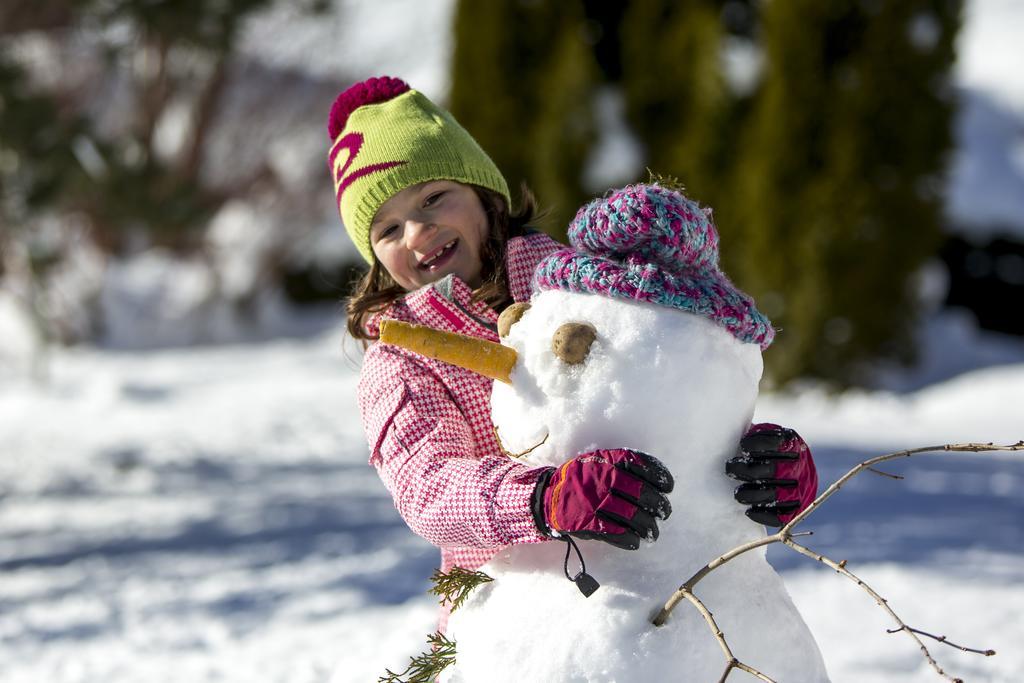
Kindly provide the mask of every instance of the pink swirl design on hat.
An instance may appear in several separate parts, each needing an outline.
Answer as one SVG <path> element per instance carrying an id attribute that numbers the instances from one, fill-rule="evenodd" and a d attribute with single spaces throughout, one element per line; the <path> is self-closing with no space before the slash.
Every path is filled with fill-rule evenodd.
<path id="1" fill-rule="evenodd" d="M 358 169 L 350 173 L 346 173 L 355 160 L 364 142 L 364 136 L 357 132 L 352 132 L 338 140 L 333 147 L 329 155 L 329 166 L 332 170 L 337 185 L 336 196 L 336 202 L 340 205 L 343 193 L 354 181 L 369 174 L 405 164 L 408 161 L 397 161 L 372 164 Z M 347 150 L 349 155 L 344 165 L 334 172 L 335 159 L 342 150 Z"/>

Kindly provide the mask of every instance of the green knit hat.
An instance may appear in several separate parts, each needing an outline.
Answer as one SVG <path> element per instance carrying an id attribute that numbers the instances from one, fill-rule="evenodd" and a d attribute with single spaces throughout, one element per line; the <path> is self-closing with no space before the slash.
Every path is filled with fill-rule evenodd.
<path id="1" fill-rule="evenodd" d="M 511 201 L 507 183 L 494 163 L 464 128 L 447 112 L 399 79 L 380 77 L 357 83 L 340 94 L 331 109 L 328 130 L 332 143 L 329 155 L 329 166 L 334 182 L 337 203 L 343 224 L 364 259 L 372 265 L 374 258 L 370 242 L 370 225 L 375 214 L 383 203 L 406 187 L 427 181 L 445 179 L 483 187 L 501 194 L 510 206 Z"/>

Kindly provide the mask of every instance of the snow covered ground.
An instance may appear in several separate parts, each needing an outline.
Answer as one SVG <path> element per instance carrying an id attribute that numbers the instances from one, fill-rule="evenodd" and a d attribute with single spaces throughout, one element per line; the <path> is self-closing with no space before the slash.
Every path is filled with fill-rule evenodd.
<path id="1" fill-rule="evenodd" d="M 326 681 L 336 667 L 338 681 L 368 682 L 420 651 L 433 624 L 434 604 L 424 593 L 437 552 L 406 529 L 366 458 L 353 396 L 358 351 L 334 332 L 311 340 L 134 354 L 86 350 L 55 354 L 45 383 L 8 377 L 0 385 L 0 677 L 5 683 L 179 681 Z M 984 659 L 935 644 L 933 654 L 965 681 L 1016 681 L 1024 665 L 1024 454 L 934 455 L 897 463 L 887 470 L 907 474 L 905 481 L 862 475 L 810 520 L 808 545 L 842 560 L 885 595 L 910 624 L 968 646 L 996 649 L 998 656 Z M 979 369 L 912 393 L 860 393 L 830 397 L 808 390 L 793 396 L 764 396 L 757 416 L 797 426 L 814 445 L 825 482 L 863 458 L 898 448 L 965 440 L 1010 442 L 1024 437 L 1024 347 L 1016 345 L 1016 363 Z M 905 635 L 887 635 L 884 614 L 854 585 L 805 559 L 773 551 L 771 555 L 818 638 L 835 681 L 937 681 Z M 978 337 L 975 349 L 994 343 L 990 337 Z"/>
<path id="2" fill-rule="evenodd" d="M 339 331 L 307 340 L 141 353 L 86 350 L 53 352 L 41 382 L 0 366 L 0 680 L 5 683 L 268 682 L 373 681 L 388 667 L 399 671 L 432 629 L 436 603 L 424 594 L 437 552 L 406 529 L 366 458 L 353 396 L 358 354 L 350 341 L 346 360 Z M 884 595 L 909 624 L 965 645 L 998 651 L 989 659 L 930 642 L 931 651 L 949 671 L 969 682 L 1019 682 L 1024 661 L 1024 454 L 928 454 L 885 468 L 908 476 L 903 481 L 863 474 L 810 519 L 808 546 L 841 560 Z M 957 314 L 946 314 L 923 329 L 924 367 L 912 373 L 891 373 L 883 390 L 830 396 L 814 389 L 761 397 L 758 416 L 798 428 L 813 445 L 824 483 L 870 456 L 906 447 L 975 440 L 1009 443 L 1024 438 L 1024 344 L 978 331 Z M 1024 11 L 1018 0 L 974 0 L 968 4 L 956 79 L 967 104 L 958 127 L 959 150 L 951 177 L 950 214 L 961 219 L 1023 227 L 1021 119 L 1024 114 L 1024 65 L 1017 39 Z M 939 681 L 904 634 L 886 634 L 886 617 L 864 592 L 828 570 L 774 548 L 770 552 L 820 644 L 834 681 Z M 360 62 L 370 72 L 400 72 L 429 93 L 442 95 L 449 42 L 443 28 L 451 3 L 439 3 L 429 18 L 433 41 L 412 51 L 392 50 L 392 40 Z M 271 61 L 333 69 L 316 41 L 334 44 L 341 27 L 310 21 L 299 28 L 320 37 L 312 42 L 276 40 L 280 12 L 250 30 L 253 46 L 288 46 L 266 54 Z M 399 25 L 410 3 L 350 1 L 346 26 Z M 0 315 L 0 344 L 17 341 L 13 315 Z M 397 54 L 415 54 L 415 63 L 387 60 Z"/>

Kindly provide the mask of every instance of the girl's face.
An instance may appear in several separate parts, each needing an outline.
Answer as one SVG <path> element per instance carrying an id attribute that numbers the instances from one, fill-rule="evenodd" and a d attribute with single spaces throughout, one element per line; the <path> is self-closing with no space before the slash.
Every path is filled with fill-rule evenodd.
<path id="1" fill-rule="evenodd" d="M 436 281 L 449 274 L 455 274 L 473 288 L 479 287 L 482 282 L 481 248 L 489 229 L 487 215 L 477 194 L 470 186 L 449 180 L 436 180 L 410 186 L 388 199 L 377 212 L 371 224 L 370 241 L 375 256 L 397 283 L 408 291 Z"/>

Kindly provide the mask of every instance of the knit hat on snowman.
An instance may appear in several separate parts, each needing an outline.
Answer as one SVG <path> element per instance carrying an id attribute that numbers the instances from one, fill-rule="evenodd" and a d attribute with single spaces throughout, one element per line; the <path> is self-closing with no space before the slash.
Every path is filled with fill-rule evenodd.
<path id="1" fill-rule="evenodd" d="M 769 320 L 757 310 L 752 299 L 735 287 L 719 267 L 718 234 L 711 220 L 710 212 L 676 191 L 656 184 L 638 184 L 618 190 L 581 208 L 569 227 L 568 236 L 573 249 L 562 249 L 547 257 L 535 270 L 534 285 L 536 291 L 558 289 L 596 294 L 672 307 L 705 317 L 722 326 L 743 343 L 757 343 L 763 351 L 771 344 L 775 333 Z"/>
<path id="2" fill-rule="evenodd" d="M 384 76 L 356 83 L 338 96 L 329 112 L 328 131 L 332 142 L 328 159 L 336 193 L 336 200 L 343 224 L 360 253 L 368 263 L 373 263 L 373 252 L 370 243 L 370 227 L 373 217 L 383 203 L 406 187 L 433 180 L 451 180 L 492 190 L 503 196 L 507 205 L 511 204 L 507 183 L 494 163 L 464 128 L 446 111 L 401 80 Z"/>

